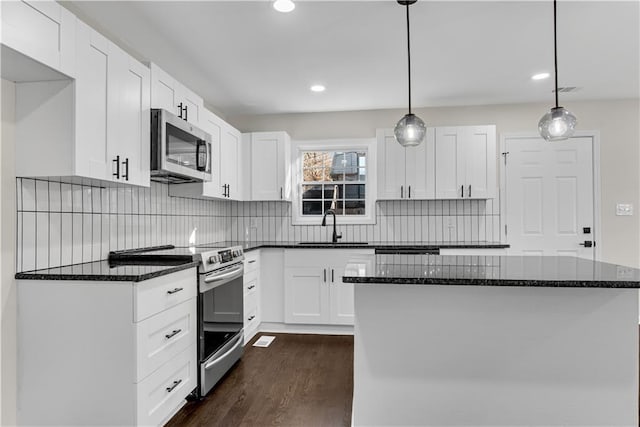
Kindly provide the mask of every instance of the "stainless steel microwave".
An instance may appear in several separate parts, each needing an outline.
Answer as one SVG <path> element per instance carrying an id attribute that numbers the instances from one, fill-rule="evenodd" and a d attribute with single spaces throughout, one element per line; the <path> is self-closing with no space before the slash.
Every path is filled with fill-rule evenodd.
<path id="1" fill-rule="evenodd" d="M 151 179 L 155 181 L 174 183 L 205 181 L 211 181 L 212 153 L 211 136 L 207 133 L 183 119 L 165 110 L 159 109 L 151 109 Z"/>

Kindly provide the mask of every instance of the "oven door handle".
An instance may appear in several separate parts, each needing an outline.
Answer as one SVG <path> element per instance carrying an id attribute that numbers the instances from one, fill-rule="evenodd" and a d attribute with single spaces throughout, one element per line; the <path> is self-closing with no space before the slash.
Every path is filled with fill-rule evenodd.
<path id="1" fill-rule="evenodd" d="M 216 358 L 216 359 L 209 362 L 204 365 L 204 369 L 207 370 L 223 360 L 230 354 L 236 350 L 237 348 L 243 344 L 244 333 L 243 329 L 241 329 L 236 339 L 236 343 L 228 350 L 223 354 Z"/>
<path id="2" fill-rule="evenodd" d="M 240 266 L 228 272 L 219 275 L 207 276 L 202 280 L 206 283 L 209 283 L 221 281 L 238 277 L 242 276 L 244 267 L 242 264 Z"/>

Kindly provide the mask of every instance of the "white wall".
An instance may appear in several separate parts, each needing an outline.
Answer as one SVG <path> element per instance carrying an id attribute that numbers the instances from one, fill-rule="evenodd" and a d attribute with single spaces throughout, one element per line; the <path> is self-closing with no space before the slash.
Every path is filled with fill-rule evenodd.
<path id="1" fill-rule="evenodd" d="M 578 117 L 578 130 L 598 130 L 601 137 L 601 181 L 602 187 L 601 210 L 602 223 L 601 260 L 640 267 L 640 223 L 638 215 L 640 208 L 640 174 L 638 165 L 640 158 L 640 120 L 640 103 L 638 99 L 624 100 L 580 102 L 560 102 Z M 228 121 L 243 132 L 258 131 L 286 130 L 294 140 L 374 137 L 376 128 L 392 127 L 406 111 L 402 110 L 373 110 L 367 111 L 266 115 L 254 116 L 231 116 Z M 530 104 L 425 108 L 414 111 L 430 126 L 496 124 L 498 136 L 504 133 L 529 132 L 537 134 L 537 121 L 550 108 L 550 104 Z M 619 202 L 633 203 L 635 210 L 634 217 L 615 216 L 615 205 Z"/>
<path id="2" fill-rule="evenodd" d="M 14 123 L 15 113 L 15 85 L 11 82 L 2 79 L 0 92 L 2 97 L 1 114 L 2 123 L 0 144 L 0 186 L 1 190 L 0 205 L 0 314 L 1 318 L 0 347 L 1 351 L 0 372 L 1 384 L 0 425 L 16 425 L 16 373 L 17 369 L 16 328 L 16 287 L 14 278 L 15 270 L 15 249 L 16 235 L 15 228 L 16 224 L 15 187 Z"/>

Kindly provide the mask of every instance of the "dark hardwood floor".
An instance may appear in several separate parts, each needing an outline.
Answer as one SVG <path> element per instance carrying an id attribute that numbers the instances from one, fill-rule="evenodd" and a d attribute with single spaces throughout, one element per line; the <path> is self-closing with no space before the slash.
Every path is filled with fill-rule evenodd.
<path id="1" fill-rule="evenodd" d="M 188 403 L 170 420 L 167 426 L 252 426 L 350 426 L 351 421 L 353 382 L 353 336 L 343 336 L 277 334 L 267 333 L 263 335 L 275 335 L 276 339 L 266 349 L 250 345 L 263 334 L 258 334 L 245 348 L 243 358 L 235 367 L 202 401 Z"/>

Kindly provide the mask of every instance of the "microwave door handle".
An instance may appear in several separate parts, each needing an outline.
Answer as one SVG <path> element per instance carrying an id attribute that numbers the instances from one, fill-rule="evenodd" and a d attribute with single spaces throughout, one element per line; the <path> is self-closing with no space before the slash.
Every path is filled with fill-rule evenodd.
<path id="1" fill-rule="evenodd" d="M 199 171 L 205 171 L 206 169 L 206 141 L 202 140 L 197 140 L 196 143 L 196 169 Z M 203 146 L 205 149 L 205 162 L 203 165 L 201 162 L 201 150 Z"/>

